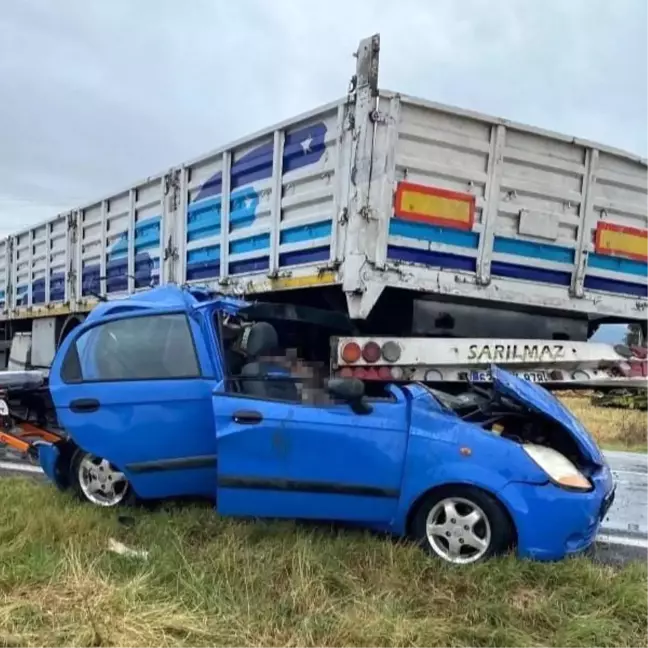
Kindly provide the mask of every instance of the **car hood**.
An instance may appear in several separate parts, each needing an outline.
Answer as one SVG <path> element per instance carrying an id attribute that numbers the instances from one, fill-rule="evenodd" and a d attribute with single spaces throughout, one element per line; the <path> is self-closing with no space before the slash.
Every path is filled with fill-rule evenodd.
<path id="1" fill-rule="evenodd" d="M 584 455 L 595 464 L 604 465 L 605 461 L 603 455 L 590 434 L 582 423 L 552 394 L 542 387 L 517 377 L 499 367 L 493 366 L 491 370 L 493 383 L 496 391 L 510 399 L 530 409 L 543 414 L 562 426 L 565 431 L 570 434 Z"/>

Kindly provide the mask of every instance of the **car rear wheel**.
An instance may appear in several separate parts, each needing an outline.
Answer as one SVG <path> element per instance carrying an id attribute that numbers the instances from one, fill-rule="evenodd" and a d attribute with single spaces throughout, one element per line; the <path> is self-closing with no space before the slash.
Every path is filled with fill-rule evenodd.
<path id="1" fill-rule="evenodd" d="M 499 502 L 484 491 L 471 487 L 456 486 L 443 489 L 430 494 L 420 505 L 414 518 L 412 530 L 418 542 L 430 553 L 449 563 L 458 564 L 470 564 L 485 560 L 495 555 L 503 553 L 512 546 L 514 537 L 512 525 L 505 511 Z"/>
<path id="2" fill-rule="evenodd" d="M 82 500 L 97 506 L 109 508 L 130 503 L 134 500 L 133 490 L 125 475 L 106 460 L 81 450 L 75 453 L 71 463 L 70 481 L 76 493 Z"/>

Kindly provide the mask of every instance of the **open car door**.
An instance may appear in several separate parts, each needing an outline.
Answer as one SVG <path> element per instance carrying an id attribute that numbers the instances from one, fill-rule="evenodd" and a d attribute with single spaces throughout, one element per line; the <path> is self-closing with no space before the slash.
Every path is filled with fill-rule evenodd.
<path id="1" fill-rule="evenodd" d="M 347 404 L 314 405 L 266 400 L 218 390 L 213 393 L 213 407 L 218 454 L 217 508 L 220 512 L 228 515 L 329 520 L 350 520 L 385 523 L 394 515 L 398 501 L 407 439 L 407 405 L 402 391 L 394 387 L 388 399 L 374 403 L 370 414 L 355 414 Z"/>

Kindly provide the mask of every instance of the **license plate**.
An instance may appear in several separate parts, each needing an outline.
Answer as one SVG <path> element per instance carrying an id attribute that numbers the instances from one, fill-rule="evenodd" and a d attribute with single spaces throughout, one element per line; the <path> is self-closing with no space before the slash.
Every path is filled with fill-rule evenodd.
<path id="1" fill-rule="evenodd" d="M 548 382 L 548 377 L 547 372 L 541 371 L 527 371 L 525 372 L 509 372 L 518 377 L 522 378 L 530 382 Z M 486 370 L 482 371 L 470 371 L 470 380 L 473 382 L 490 382 L 492 379 L 490 371 Z"/>
<path id="2" fill-rule="evenodd" d="M 5 400 L 4 399 L 0 399 L 0 416 L 8 416 L 9 414 L 9 409 L 7 404 Z"/>

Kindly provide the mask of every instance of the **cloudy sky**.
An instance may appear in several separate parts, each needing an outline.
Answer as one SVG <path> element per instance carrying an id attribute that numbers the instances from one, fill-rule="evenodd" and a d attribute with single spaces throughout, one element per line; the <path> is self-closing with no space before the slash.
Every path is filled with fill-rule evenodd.
<path id="1" fill-rule="evenodd" d="M 294 0 L 3 0 L 0 15 L 0 234 L 5 234 L 96 198 L 260 128 L 344 95 L 355 64 L 351 56 L 360 38 L 381 32 L 381 86 L 407 93 L 607 143 L 645 156 L 647 152 L 647 0 L 329 0 L 318 4 Z"/>

